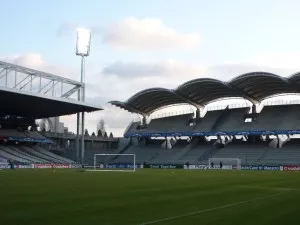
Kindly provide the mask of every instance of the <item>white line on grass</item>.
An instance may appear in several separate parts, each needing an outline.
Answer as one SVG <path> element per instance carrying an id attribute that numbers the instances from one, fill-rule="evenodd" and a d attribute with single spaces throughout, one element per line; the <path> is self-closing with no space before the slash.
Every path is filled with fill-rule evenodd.
<path id="1" fill-rule="evenodd" d="M 203 213 L 221 209 L 228 208 L 235 206 L 252 202 L 259 200 L 261 200 L 277 196 L 282 195 L 290 191 L 284 191 L 286 192 L 282 192 L 266 196 L 252 199 L 250 200 L 243 201 L 230 204 L 220 206 L 212 208 L 205 209 L 188 213 L 175 216 L 172 217 L 168 217 L 161 219 L 150 221 L 139 224 L 140 225 L 144 225 L 155 224 L 168 221 L 182 218 L 197 215 Z"/>

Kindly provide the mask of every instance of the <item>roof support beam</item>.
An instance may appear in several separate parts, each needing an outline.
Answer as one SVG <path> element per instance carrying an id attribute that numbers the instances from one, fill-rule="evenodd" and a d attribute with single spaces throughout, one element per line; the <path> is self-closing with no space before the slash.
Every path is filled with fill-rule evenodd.
<path id="1" fill-rule="evenodd" d="M 6 69 L 5 68 L 0 71 L 0 76 Z M 1 75 L 1 77 L 2 77 L 2 76 Z M 0 79 L 1 79 L 1 78 L 0 77 Z"/>
<path id="2" fill-rule="evenodd" d="M 0 71 L 0 75 L 2 72 L 6 72 L 4 74 L 0 76 L 0 80 L 1 79 L 5 77 L 7 78 L 7 77 L 10 72 L 10 71 L 7 70 L 7 69 L 3 69 L 5 70 Z"/>
<path id="3" fill-rule="evenodd" d="M 31 76 L 30 80 L 27 82 L 21 87 L 20 88 L 21 91 L 24 87 L 25 88 L 30 82 L 32 85 L 32 81 L 37 77 L 35 76 Z"/>
<path id="4" fill-rule="evenodd" d="M 16 90 L 17 86 L 21 85 L 21 83 L 28 79 L 30 76 L 31 75 L 27 75 L 27 76 L 16 84 L 15 85 L 14 87 Z"/>
<path id="5" fill-rule="evenodd" d="M 31 69 L 17 65 L 1 61 L 0 62 L 0 68 L 3 69 L 7 69 L 11 71 L 16 71 L 21 73 L 33 75 L 38 76 L 42 76 L 40 77 L 48 79 L 53 79 L 61 82 L 66 83 L 73 85 L 81 85 L 81 83 L 77 81 L 72 80 L 67 78 L 51 74 L 44 72 Z"/>
<path id="6" fill-rule="evenodd" d="M 51 80 L 45 85 L 43 86 L 45 87 L 41 87 L 40 85 L 39 93 L 40 93 L 54 81 L 52 80 Z"/>
<path id="7" fill-rule="evenodd" d="M 66 98 L 67 98 L 77 91 L 77 90 L 81 88 L 80 86 L 76 86 L 74 87 L 65 93 L 61 95 L 61 97 Z"/>
<path id="8" fill-rule="evenodd" d="M 52 90 L 52 97 L 54 94 L 54 90 L 55 86 L 60 82 L 58 81 L 55 82 L 54 80 L 50 83 L 52 83 L 52 85 L 49 89 L 48 87 L 48 90 L 47 90 L 43 93 L 46 94 L 50 91 Z"/>

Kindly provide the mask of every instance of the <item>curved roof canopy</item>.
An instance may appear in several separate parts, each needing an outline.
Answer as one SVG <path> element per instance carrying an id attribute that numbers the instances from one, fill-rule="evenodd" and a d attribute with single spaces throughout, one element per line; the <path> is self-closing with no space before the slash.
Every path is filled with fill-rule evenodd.
<path id="1" fill-rule="evenodd" d="M 112 104 L 128 111 L 144 115 L 148 115 L 155 111 L 156 110 L 165 106 L 177 104 L 181 104 L 186 103 L 186 101 L 176 95 L 172 90 L 161 88 L 150 88 L 152 89 L 147 89 L 137 93 L 130 98 L 125 102 L 114 101 L 110 102 Z"/>
<path id="2" fill-rule="evenodd" d="M 134 95 L 125 102 L 115 101 L 111 101 L 110 103 L 131 112 L 137 113 L 143 115 L 149 115 L 156 110 L 172 105 L 185 103 L 190 104 L 198 108 L 202 107 L 216 100 L 227 98 L 244 98 L 255 104 L 260 102 L 269 97 L 284 94 L 300 94 L 300 73 L 294 74 L 287 78 L 266 72 L 251 72 L 236 77 L 227 83 L 220 80 L 207 78 L 201 78 L 189 81 L 181 85 L 174 90 L 162 88 L 153 88 L 144 90 Z"/>

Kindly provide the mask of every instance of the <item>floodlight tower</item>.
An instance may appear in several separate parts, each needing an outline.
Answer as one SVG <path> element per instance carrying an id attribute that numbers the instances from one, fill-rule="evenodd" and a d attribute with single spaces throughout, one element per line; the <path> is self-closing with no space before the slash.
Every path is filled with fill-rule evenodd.
<path id="1" fill-rule="evenodd" d="M 78 100 L 84 102 L 85 100 L 85 57 L 89 56 L 90 52 L 91 35 L 91 31 L 87 29 L 82 28 L 78 28 L 77 31 L 76 53 L 76 55 L 81 57 L 81 82 L 82 86 L 81 90 L 78 91 Z M 81 159 L 82 165 L 84 162 L 84 132 L 85 126 L 84 128 L 85 120 L 84 122 L 85 117 L 84 112 L 81 112 Z M 80 120 L 80 113 L 77 113 L 77 131 L 76 146 L 77 156 L 79 156 L 79 146 Z"/>

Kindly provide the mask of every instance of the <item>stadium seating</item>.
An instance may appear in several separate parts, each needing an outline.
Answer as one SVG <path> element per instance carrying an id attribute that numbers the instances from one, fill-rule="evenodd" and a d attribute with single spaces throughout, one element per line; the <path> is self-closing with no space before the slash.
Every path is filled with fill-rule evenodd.
<path id="1" fill-rule="evenodd" d="M 6 159 L 17 162 L 24 163 L 31 163 L 33 162 L 27 159 L 22 157 L 17 154 L 12 154 L 9 152 L 8 152 L 0 146 L 0 156 Z"/>
<path id="2" fill-rule="evenodd" d="M 75 161 L 60 156 L 52 153 L 49 151 L 41 147 L 37 146 L 16 145 L 0 145 L 0 156 L 4 158 L 15 162 L 24 163 L 75 163 Z"/>
<path id="3" fill-rule="evenodd" d="M 269 147 L 262 143 L 258 144 L 249 144 L 246 142 L 243 143 L 241 142 L 239 143 L 231 143 L 227 146 L 226 147 L 221 149 L 213 155 L 213 157 L 218 158 L 239 158 L 242 160 L 242 164 L 246 164 L 245 165 L 249 164 L 253 165 L 257 164 L 261 164 L 263 163 L 261 157 L 267 150 L 268 148 Z"/>
<path id="4" fill-rule="evenodd" d="M 194 114 L 183 114 L 185 115 L 180 115 L 167 117 L 155 119 L 152 119 L 145 130 L 148 132 L 170 132 L 179 131 L 183 132 L 187 130 L 189 130 L 188 121 L 193 115 Z"/>
<path id="5" fill-rule="evenodd" d="M 227 115 L 226 118 L 224 118 L 222 122 L 217 125 L 215 129 L 217 131 L 236 131 L 245 130 L 249 129 L 249 124 L 244 122 L 245 121 L 244 117 L 245 115 L 249 110 L 249 108 L 239 108 L 235 109 L 231 109 L 229 110 Z"/>
<path id="6" fill-rule="evenodd" d="M 156 164 L 183 164 L 187 163 L 194 164 L 208 164 L 208 159 L 212 157 L 215 158 L 237 158 L 241 159 L 242 165 L 296 165 L 300 164 L 300 160 L 299 141 L 293 139 L 285 144 L 282 148 L 273 148 L 269 146 L 270 141 L 259 141 L 255 143 L 247 141 L 243 141 L 240 139 L 234 140 L 221 148 L 214 145 L 215 139 L 208 142 L 198 138 L 194 138 L 192 141 L 188 142 L 184 139 L 178 140 L 171 149 L 162 148 L 163 139 L 148 139 L 148 140 L 146 145 L 144 140 L 139 140 L 137 143 L 129 145 L 123 153 L 130 154 L 136 154 L 136 163 L 139 164 L 145 163 Z M 90 157 L 90 162 L 92 162 L 93 154 L 96 153 L 114 153 L 110 150 L 100 150 L 96 151 L 89 151 L 85 157 Z M 114 159 L 107 160 L 107 162 L 114 163 L 125 163 L 124 158 L 117 157 Z"/>
<path id="7" fill-rule="evenodd" d="M 262 160 L 265 164 L 272 165 L 279 165 L 283 162 L 288 165 L 296 165 L 300 164 L 300 152 L 299 148 L 300 144 L 299 140 L 295 139 L 291 139 L 291 141 L 286 144 L 283 148 L 271 148 L 267 151 Z"/>
<path id="8" fill-rule="evenodd" d="M 95 148 L 86 147 L 84 163 L 94 165 L 94 154 L 101 154 L 105 153 L 114 154 L 136 154 L 136 163 L 140 164 L 144 163 L 157 164 L 183 164 L 187 163 L 194 164 L 208 164 L 208 158 L 240 158 L 243 165 L 296 165 L 300 164 L 300 152 L 298 146 L 300 146 L 300 140 L 294 138 L 283 141 L 279 140 L 279 144 L 276 138 L 263 140 L 258 135 L 256 141 L 243 141 L 240 139 L 223 139 L 207 141 L 204 137 L 192 137 L 172 138 L 167 141 L 163 138 L 120 138 L 117 146 L 110 148 L 103 145 L 99 145 Z M 192 132 L 217 132 L 253 130 L 288 130 L 299 129 L 300 125 L 300 117 L 298 113 L 300 110 L 300 105 L 283 105 L 279 106 L 265 106 L 252 122 L 245 122 L 245 115 L 249 113 L 249 107 L 231 109 L 227 107 L 225 110 L 208 111 L 203 118 L 196 119 L 196 125 L 190 126 L 189 123 L 194 115 L 190 114 L 179 115 L 168 117 L 152 119 L 146 127 L 139 127 L 140 123 L 136 122 L 131 123 L 126 132 L 151 132 L 155 133 L 160 132 L 164 133 L 171 132 L 183 132 L 187 131 Z M 22 163 L 75 163 L 78 161 L 74 148 L 66 150 L 56 154 L 36 144 L 27 145 L 23 144 L 10 144 L 4 143 L 0 145 L 0 157 Z M 26 138 L 41 139 L 46 138 L 41 134 L 34 131 L 27 131 L 23 132 L 12 129 L 0 129 L 0 137 L 6 137 L 10 136 Z M 97 162 L 116 163 L 132 162 L 132 158 L 127 161 L 124 157 L 116 156 L 106 156 L 101 158 L 97 158 Z M 220 146 L 215 143 L 221 142 Z"/>
<path id="9" fill-rule="evenodd" d="M 44 155 L 45 156 L 46 156 L 52 161 L 59 163 L 75 163 L 75 161 L 73 160 L 67 159 L 69 158 L 62 157 L 47 150 L 46 149 L 39 146 L 33 146 L 32 148 L 38 152 Z"/>
<path id="10" fill-rule="evenodd" d="M 25 133 L 20 131 L 18 131 L 15 129 L 0 129 L 0 136 L 7 137 L 11 136 L 14 137 L 26 137 Z"/>
<path id="11" fill-rule="evenodd" d="M 145 129 L 137 129 L 139 122 L 133 123 L 127 131 L 128 134 L 132 133 L 147 132 L 183 132 L 187 131 L 194 132 L 213 132 L 236 131 L 266 130 L 294 130 L 300 128 L 300 117 L 298 113 L 300 109 L 300 105 L 279 105 L 275 106 L 265 106 L 259 114 L 257 114 L 257 118 L 251 122 L 245 122 L 245 115 L 249 112 L 249 108 L 225 109 L 226 110 L 207 111 L 203 118 L 197 119 L 197 122 L 195 126 L 187 126 L 188 119 L 193 115 L 189 114 L 175 116 L 156 119 L 152 119 Z"/>
<path id="12" fill-rule="evenodd" d="M 211 131 L 212 128 L 215 124 L 220 116 L 222 115 L 223 111 L 224 110 L 217 110 L 215 111 L 207 111 L 207 113 L 205 115 L 196 126 L 194 130 L 200 132 L 207 132 Z"/>
<path id="13" fill-rule="evenodd" d="M 20 156 L 20 157 L 28 160 L 29 162 L 34 163 L 45 163 L 50 162 L 45 159 L 41 158 L 37 156 L 29 155 L 31 154 L 24 152 L 26 151 L 22 151 L 19 147 L 11 146 L 2 146 L 3 149 L 4 147 L 6 151 L 12 154 Z"/>

